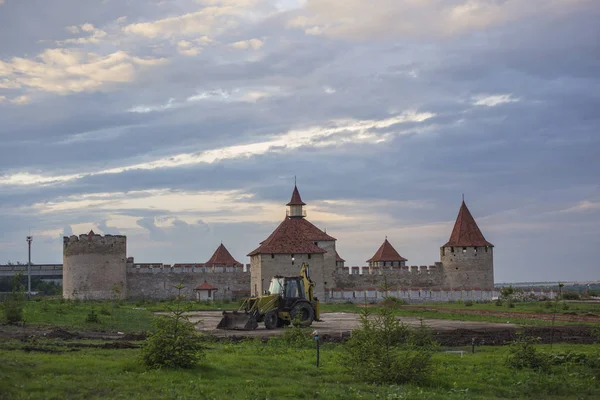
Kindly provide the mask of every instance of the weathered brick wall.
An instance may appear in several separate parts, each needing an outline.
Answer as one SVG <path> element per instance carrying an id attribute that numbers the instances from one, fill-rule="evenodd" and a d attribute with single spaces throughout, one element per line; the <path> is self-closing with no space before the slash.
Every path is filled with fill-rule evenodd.
<path id="1" fill-rule="evenodd" d="M 197 298 L 193 289 L 205 281 L 218 289 L 215 295 L 215 299 L 231 298 L 235 292 L 242 291 L 248 292 L 250 288 L 250 273 L 246 272 L 179 272 L 169 268 L 135 268 L 127 267 L 127 292 L 128 298 L 137 299 L 135 298 L 153 299 L 157 300 L 174 298 L 179 293 L 175 286 L 181 283 L 184 287 L 180 294 L 186 298 L 193 299 Z"/>
<path id="2" fill-rule="evenodd" d="M 334 275 L 335 288 L 344 289 L 360 289 L 373 288 L 377 289 L 386 284 L 390 287 L 432 287 L 440 287 L 444 286 L 444 268 L 439 262 L 435 266 L 429 267 L 415 267 L 374 270 L 372 274 L 356 275 L 351 275 L 340 270 Z"/>
<path id="3" fill-rule="evenodd" d="M 326 286 L 331 287 L 335 279 L 337 269 L 336 264 L 336 241 L 318 241 L 317 245 L 328 252 L 323 255 L 323 266 L 320 272 L 320 274 L 316 274 L 320 271 L 310 263 L 311 269 L 310 271 L 311 277 L 317 286 L 315 292 L 318 298 L 324 298 L 324 291 Z"/>
<path id="4" fill-rule="evenodd" d="M 98 235 L 84 235 L 64 237 L 63 244 L 63 297 L 69 299 L 83 299 L 98 300 L 120 298 L 124 298 L 126 294 L 126 236 Z"/>
<path id="5" fill-rule="evenodd" d="M 441 261 L 444 265 L 444 286 L 451 288 L 473 288 L 478 287 L 484 289 L 492 288 L 494 284 L 493 259 L 493 247 L 466 247 L 463 251 L 463 247 L 441 247 L 440 252 Z"/>

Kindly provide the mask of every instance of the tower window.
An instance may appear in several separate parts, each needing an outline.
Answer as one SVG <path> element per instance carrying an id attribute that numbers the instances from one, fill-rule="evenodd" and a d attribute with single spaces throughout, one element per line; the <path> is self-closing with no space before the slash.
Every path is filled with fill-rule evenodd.
<path id="1" fill-rule="evenodd" d="M 311 254 L 308 254 L 308 259 L 311 259 Z"/>
<path id="2" fill-rule="evenodd" d="M 463 247 L 462 251 L 464 252 L 462 253 L 466 253 L 467 249 L 466 247 Z"/>
<path id="3" fill-rule="evenodd" d="M 294 258 L 294 254 L 291 254 L 291 258 L 293 259 Z"/>
<path id="4" fill-rule="evenodd" d="M 485 252 L 488 252 L 488 248 L 487 245 L 485 248 Z"/>
<path id="5" fill-rule="evenodd" d="M 271 256 L 272 260 L 274 258 L 274 254 L 272 252 Z"/>
<path id="6" fill-rule="evenodd" d="M 454 253 L 454 247 L 451 247 L 451 252 Z"/>

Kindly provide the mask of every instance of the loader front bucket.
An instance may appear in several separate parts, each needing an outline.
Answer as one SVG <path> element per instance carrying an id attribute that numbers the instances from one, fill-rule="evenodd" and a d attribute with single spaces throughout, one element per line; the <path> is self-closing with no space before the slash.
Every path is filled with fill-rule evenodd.
<path id="1" fill-rule="evenodd" d="M 223 317 L 217 326 L 217 329 L 230 330 L 253 330 L 258 327 L 258 323 L 253 313 L 241 312 L 235 311 L 231 312 L 223 311 Z"/>

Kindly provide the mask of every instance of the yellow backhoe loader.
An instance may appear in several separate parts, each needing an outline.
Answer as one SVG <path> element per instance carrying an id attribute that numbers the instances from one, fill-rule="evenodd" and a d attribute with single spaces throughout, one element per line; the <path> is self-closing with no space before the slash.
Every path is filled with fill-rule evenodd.
<path id="1" fill-rule="evenodd" d="M 300 276 L 289 277 L 277 276 L 272 278 L 269 288 L 264 295 L 249 298 L 244 300 L 238 311 L 224 311 L 222 319 L 216 329 L 233 330 L 255 330 L 262 321 L 267 329 L 273 329 L 291 324 L 303 326 L 310 326 L 312 321 L 320 321 L 319 300 L 313 296 L 314 285 L 309 276 L 309 265 L 305 263 L 301 265 Z"/>

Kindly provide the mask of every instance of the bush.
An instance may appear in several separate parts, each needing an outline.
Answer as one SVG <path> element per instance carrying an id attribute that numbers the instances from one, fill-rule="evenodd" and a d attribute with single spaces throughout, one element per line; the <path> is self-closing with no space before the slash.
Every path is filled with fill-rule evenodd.
<path id="1" fill-rule="evenodd" d="M 464 305 L 469 307 L 472 306 L 473 306 L 473 301 L 469 300 L 466 300 L 464 303 Z"/>
<path id="2" fill-rule="evenodd" d="M 580 300 L 580 296 L 578 293 L 574 292 L 563 292 L 561 296 L 562 299 L 565 300 Z"/>
<path id="3" fill-rule="evenodd" d="M 535 346 L 536 340 L 535 338 L 521 336 L 509 346 L 509 353 L 506 362 L 509 367 L 515 369 L 530 369 L 542 372 L 549 372 L 551 364 L 550 359 L 547 355 L 539 352 Z"/>
<path id="4" fill-rule="evenodd" d="M 314 346 L 314 339 L 312 335 L 310 330 L 306 328 L 301 326 L 297 326 L 293 324 L 285 328 L 280 340 L 284 343 L 289 347 L 303 348 L 304 347 L 310 347 Z"/>
<path id="5" fill-rule="evenodd" d="M 85 321 L 88 323 L 100 323 L 100 321 L 98 315 L 93 308 L 87 315 Z"/>
<path id="6" fill-rule="evenodd" d="M 109 316 L 111 315 L 111 311 L 106 307 L 102 307 L 100 310 L 100 314 Z"/>
<path id="7" fill-rule="evenodd" d="M 20 273 L 12 277 L 11 282 L 12 291 L 6 297 L 3 303 L 3 311 L 5 319 L 8 324 L 17 324 L 23 321 L 23 313 L 25 302 L 24 287 L 20 283 L 22 274 Z"/>
<path id="8" fill-rule="evenodd" d="M 353 331 L 350 339 L 344 346 L 344 351 L 341 356 L 341 363 L 350 374 L 359 379 L 370 383 L 387 384 L 399 384 L 410 383 L 421 384 L 429 380 L 435 370 L 432 360 L 432 348 L 427 345 L 427 341 L 421 341 L 422 347 L 410 343 L 411 339 L 420 336 L 416 333 L 412 334 L 409 327 L 401 323 L 395 316 L 392 308 L 385 307 L 377 309 L 375 315 L 371 316 L 366 308 L 361 314 L 361 326 Z"/>
<path id="9" fill-rule="evenodd" d="M 204 352 L 201 339 L 195 329 L 195 325 L 184 314 L 186 310 L 182 307 L 180 295 L 174 303 L 174 307 L 169 315 L 158 317 L 154 322 L 155 332 L 149 335 L 142 347 L 142 351 L 141 355 L 143 364 L 150 369 L 155 369 L 164 367 L 171 368 L 190 368 L 196 366 L 204 357 Z M 183 286 L 179 285 L 176 288 L 181 292 Z"/>
<path id="10" fill-rule="evenodd" d="M 495 305 L 498 306 L 502 306 L 503 304 L 502 300 L 499 297 L 497 300 L 496 298 Z"/>

